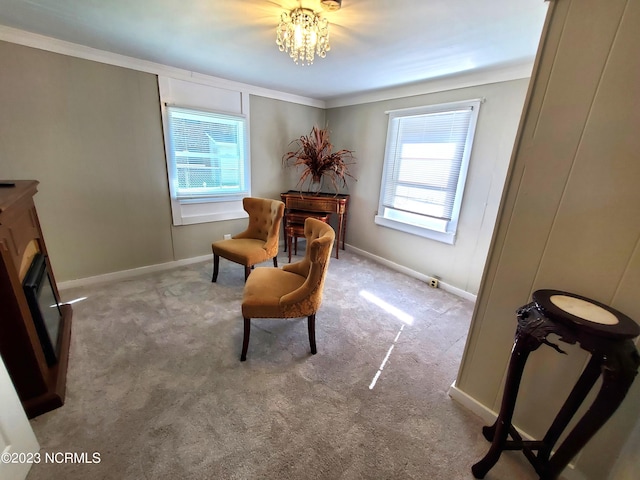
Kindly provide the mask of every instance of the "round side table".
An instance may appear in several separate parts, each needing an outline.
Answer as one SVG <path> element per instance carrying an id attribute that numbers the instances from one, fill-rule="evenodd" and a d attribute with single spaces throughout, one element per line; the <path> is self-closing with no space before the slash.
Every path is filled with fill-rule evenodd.
<path id="1" fill-rule="evenodd" d="M 492 445 L 482 460 L 473 465 L 472 472 L 475 478 L 483 478 L 498 460 L 503 450 L 522 450 L 540 477 L 545 480 L 556 479 L 569 462 L 610 417 L 622 402 L 636 375 L 640 364 L 640 356 L 632 340 L 640 334 L 640 327 L 631 319 L 622 313 L 601 303 L 579 295 L 555 290 L 538 290 L 531 295 L 533 301 L 517 310 L 517 327 L 499 415 L 494 425 L 483 428 L 483 435 Z M 547 340 L 547 335 L 556 333 L 562 341 L 571 344 L 578 343 L 581 348 L 591 353 L 589 362 L 542 440 L 524 441 L 511 423 L 523 370 L 530 352 L 545 344 L 564 354 L 560 347 Z M 603 381 L 595 400 L 558 448 L 550 455 L 555 445 L 600 375 Z"/>

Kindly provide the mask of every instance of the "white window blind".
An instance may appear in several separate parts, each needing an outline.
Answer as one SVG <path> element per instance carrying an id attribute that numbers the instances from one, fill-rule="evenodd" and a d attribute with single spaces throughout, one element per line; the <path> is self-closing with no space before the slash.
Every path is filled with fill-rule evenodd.
<path id="1" fill-rule="evenodd" d="M 172 171 L 172 194 L 174 198 L 183 199 L 209 197 L 220 197 L 226 199 L 230 196 L 247 196 L 249 191 L 247 179 L 248 161 L 246 153 L 246 122 L 245 117 L 171 106 L 167 106 L 169 137 L 169 147 L 170 167 Z"/>
<path id="2" fill-rule="evenodd" d="M 376 223 L 396 228 L 398 224 L 409 225 L 411 233 L 423 234 L 417 230 L 424 229 L 445 233 L 453 243 L 471 149 L 480 102 L 474 100 L 462 102 L 390 112 L 384 170 L 381 186 L 380 207 Z"/>

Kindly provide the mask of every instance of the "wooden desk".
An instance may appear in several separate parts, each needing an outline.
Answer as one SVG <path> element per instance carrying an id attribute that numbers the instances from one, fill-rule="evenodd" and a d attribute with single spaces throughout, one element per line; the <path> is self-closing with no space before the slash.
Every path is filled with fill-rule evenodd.
<path id="1" fill-rule="evenodd" d="M 342 244 L 342 249 L 345 249 L 346 226 L 348 209 L 349 195 L 345 194 L 317 193 L 305 192 L 291 190 L 281 194 L 281 199 L 285 205 L 284 223 L 285 241 L 286 246 L 288 240 L 286 237 L 287 216 L 290 211 L 317 213 L 326 213 L 338 215 L 338 229 L 336 237 L 336 249 L 335 247 L 336 258 L 339 258 L 340 241 Z"/>

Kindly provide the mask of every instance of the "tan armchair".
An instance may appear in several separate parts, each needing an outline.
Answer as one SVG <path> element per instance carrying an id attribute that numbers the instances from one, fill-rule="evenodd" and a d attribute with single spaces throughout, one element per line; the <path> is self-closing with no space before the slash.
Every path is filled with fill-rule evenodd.
<path id="1" fill-rule="evenodd" d="M 279 232 L 284 212 L 284 203 L 280 201 L 253 197 L 243 198 L 243 207 L 249 216 L 249 223 L 247 229 L 229 239 L 212 243 L 214 267 L 213 271 L 212 282 L 216 282 L 219 269 L 219 258 L 222 257 L 245 266 L 245 282 L 254 265 L 272 259 L 275 268 L 277 265 L 277 258 L 279 243 Z"/>
<path id="2" fill-rule="evenodd" d="M 315 315 L 321 304 L 324 283 L 335 237 L 335 232 L 331 226 L 314 218 L 306 218 L 304 227 L 307 245 L 304 259 L 296 263 L 286 265 L 281 268 L 257 268 L 247 280 L 244 289 L 242 305 L 242 312 L 244 319 L 244 334 L 241 361 L 245 361 L 249 343 L 251 318 L 293 318 L 308 317 L 308 330 L 311 353 L 316 355 L 315 328 Z"/>

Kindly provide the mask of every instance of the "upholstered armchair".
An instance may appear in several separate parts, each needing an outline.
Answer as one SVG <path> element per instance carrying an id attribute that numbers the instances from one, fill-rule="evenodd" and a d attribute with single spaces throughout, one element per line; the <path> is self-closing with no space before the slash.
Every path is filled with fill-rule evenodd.
<path id="1" fill-rule="evenodd" d="M 296 263 L 284 265 L 281 269 L 268 267 L 255 269 L 245 283 L 242 305 L 242 312 L 244 319 L 244 334 L 241 361 L 245 361 L 250 337 L 251 318 L 293 318 L 308 317 L 308 330 L 311 353 L 316 355 L 315 328 L 315 317 L 321 303 L 324 283 L 335 237 L 335 232 L 331 226 L 314 218 L 306 218 L 304 228 L 307 245 L 304 259 Z"/>
<path id="2" fill-rule="evenodd" d="M 277 267 L 277 258 L 279 243 L 279 233 L 284 211 L 284 203 L 280 201 L 246 196 L 243 200 L 243 207 L 250 217 L 247 229 L 229 239 L 212 243 L 213 259 L 214 264 L 212 282 L 216 282 L 219 270 L 219 261 L 220 257 L 245 266 L 245 282 L 253 266 L 273 258 L 274 267 Z"/>

